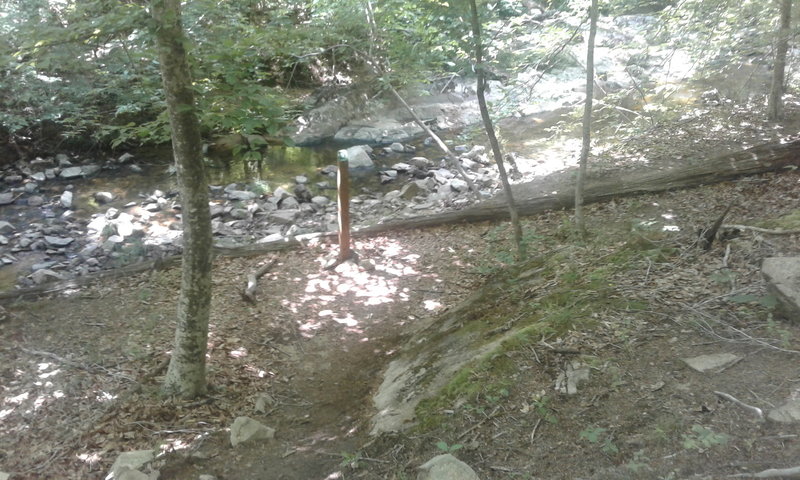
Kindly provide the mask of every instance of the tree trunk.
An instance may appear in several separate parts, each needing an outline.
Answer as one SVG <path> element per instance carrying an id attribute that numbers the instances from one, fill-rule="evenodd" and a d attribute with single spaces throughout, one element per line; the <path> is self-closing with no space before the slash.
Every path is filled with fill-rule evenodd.
<path id="1" fill-rule="evenodd" d="M 202 159 L 200 131 L 193 97 L 192 84 L 185 48 L 186 42 L 181 23 L 180 0 L 152 0 L 151 6 L 165 95 L 172 133 L 172 142 L 182 205 L 183 241 L 182 281 L 178 303 L 175 342 L 163 389 L 168 393 L 188 398 L 203 395 L 206 391 L 206 357 L 211 290 L 212 241 L 207 186 Z"/>
<path id="2" fill-rule="evenodd" d="M 597 0 L 592 0 L 589 13 L 590 17 L 590 31 L 587 46 L 586 81 L 586 96 L 583 119 L 582 132 L 582 146 L 579 163 L 575 194 L 575 221 L 578 232 L 583 238 L 587 234 L 583 209 L 585 181 L 589 154 L 591 149 L 591 130 L 594 82 L 594 46 L 597 27 L 597 19 L 598 15 Z"/>
<path id="3" fill-rule="evenodd" d="M 504 189 L 508 206 L 510 218 L 514 232 L 514 240 L 517 250 L 517 256 L 520 261 L 526 256 L 522 234 L 522 230 L 518 212 L 509 180 L 504 164 L 502 154 L 488 109 L 485 97 L 485 69 L 482 58 L 483 54 L 480 21 L 476 4 L 476 0 L 469 0 L 470 7 L 473 38 L 475 51 L 475 61 L 477 77 L 477 96 L 482 119 Z"/>
<path id="4" fill-rule="evenodd" d="M 774 121 L 782 119 L 783 115 L 783 100 L 785 77 L 786 60 L 790 33 L 791 13 L 792 0 L 781 0 L 780 13 L 780 24 L 777 39 L 772 81 L 771 90 L 768 103 L 768 118 Z"/>

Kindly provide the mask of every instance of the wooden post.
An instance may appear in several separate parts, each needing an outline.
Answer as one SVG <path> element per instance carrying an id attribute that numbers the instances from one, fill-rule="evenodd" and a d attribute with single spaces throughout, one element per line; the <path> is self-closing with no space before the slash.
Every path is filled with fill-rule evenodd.
<path id="1" fill-rule="evenodd" d="M 349 159 L 346 150 L 338 150 L 338 176 L 337 180 L 338 198 L 339 249 L 339 254 L 337 260 L 337 265 L 347 260 L 352 256 L 351 249 L 350 220 L 350 191 L 349 168 Z"/>

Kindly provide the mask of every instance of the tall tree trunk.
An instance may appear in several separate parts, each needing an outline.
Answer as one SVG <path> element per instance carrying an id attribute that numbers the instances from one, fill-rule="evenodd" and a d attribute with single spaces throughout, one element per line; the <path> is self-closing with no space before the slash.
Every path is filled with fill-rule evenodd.
<path id="1" fill-rule="evenodd" d="M 477 96 L 482 119 L 504 189 L 508 206 L 511 221 L 514 232 L 514 240 L 517 250 L 518 259 L 522 260 L 526 257 L 525 246 L 522 236 L 522 230 L 517 208 L 503 160 L 502 154 L 488 109 L 485 97 L 485 69 L 482 58 L 483 54 L 481 31 L 481 25 L 475 0 L 469 0 L 470 7 L 473 38 L 475 51 L 475 61 L 477 77 Z"/>
<path id="2" fill-rule="evenodd" d="M 584 109 L 582 135 L 582 147 L 580 157 L 575 196 L 575 219 L 577 230 L 582 237 L 586 235 L 585 215 L 583 210 L 584 196 L 584 189 L 588 160 L 591 148 L 591 129 L 594 83 L 594 46 L 597 27 L 597 19 L 598 15 L 597 0 L 592 0 L 590 8 L 590 31 L 587 46 L 586 85 L 586 97 Z"/>
<path id="3" fill-rule="evenodd" d="M 782 119 L 783 115 L 783 96 L 784 90 L 786 61 L 790 32 L 792 0 L 781 0 L 780 5 L 780 23 L 776 47 L 771 90 L 768 103 L 768 118 L 773 121 Z"/>
<path id="4" fill-rule="evenodd" d="M 183 242 L 182 280 L 177 309 L 177 323 L 174 347 L 163 387 L 167 393 L 189 398 L 206 393 L 206 357 L 211 290 L 212 241 L 207 186 L 202 159 L 200 130 L 194 103 L 191 78 L 185 48 L 186 42 L 181 23 L 180 0 L 152 0 L 151 6 L 165 95 L 172 132 L 172 143 L 182 204 Z"/>

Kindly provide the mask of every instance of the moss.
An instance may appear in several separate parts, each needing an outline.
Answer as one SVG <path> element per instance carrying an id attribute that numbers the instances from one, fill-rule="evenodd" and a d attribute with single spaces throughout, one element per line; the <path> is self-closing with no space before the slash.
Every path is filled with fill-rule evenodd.
<path id="1" fill-rule="evenodd" d="M 796 209 L 787 214 L 777 218 L 764 220 L 755 224 L 763 228 L 776 229 L 791 230 L 800 229 L 800 209 Z"/>

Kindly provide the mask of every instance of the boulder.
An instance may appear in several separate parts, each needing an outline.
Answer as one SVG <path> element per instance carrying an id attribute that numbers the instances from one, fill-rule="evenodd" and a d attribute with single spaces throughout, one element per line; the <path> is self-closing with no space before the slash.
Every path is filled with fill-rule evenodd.
<path id="1" fill-rule="evenodd" d="M 155 459 L 155 450 L 139 450 L 135 451 L 121 453 L 114 462 L 105 480 L 115 480 L 121 477 L 122 474 L 127 471 L 136 471 Z M 145 479 L 149 477 L 145 475 Z"/>
<path id="2" fill-rule="evenodd" d="M 350 170 L 363 169 L 370 169 L 375 167 L 374 163 L 369 155 L 372 150 L 368 145 L 358 145 L 342 150 L 348 160 L 348 167 Z"/>
<path id="3" fill-rule="evenodd" d="M 72 208 L 73 204 L 73 194 L 72 192 L 67 190 L 68 191 L 64 191 L 60 197 L 60 201 L 61 205 L 65 208 Z"/>
<path id="4" fill-rule="evenodd" d="M 767 283 L 767 288 L 770 293 L 776 296 L 779 302 L 781 313 L 788 319 L 800 324 L 800 257 L 772 257 L 764 259 L 761 270 L 764 277 Z"/>
<path id="5" fill-rule="evenodd" d="M 99 204 L 103 204 L 111 202 L 114 198 L 114 195 L 110 192 L 104 191 L 100 191 L 102 192 L 97 192 L 94 194 L 94 198 Z"/>
<path id="6" fill-rule="evenodd" d="M 419 472 L 416 480 L 478 480 L 479 478 L 473 469 L 468 465 L 450 454 L 442 454 L 433 458 L 418 468 Z"/>
<path id="7" fill-rule="evenodd" d="M 234 448 L 241 444 L 251 442 L 262 440 L 269 440 L 274 439 L 275 434 L 275 430 L 249 417 L 242 416 L 236 418 L 231 426 L 230 437 L 231 444 Z"/>
<path id="8" fill-rule="evenodd" d="M 76 166 L 64 168 L 59 175 L 61 178 L 68 179 L 79 178 L 89 176 L 94 174 L 100 171 L 101 167 L 98 165 L 86 165 L 82 166 Z"/>
<path id="9" fill-rule="evenodd" d="M 768 418 L 774 422 L 783 423 L 800 423 L 800 399 L 793 399 L 781 406 L 772 410 L 768 414 Z"/>

